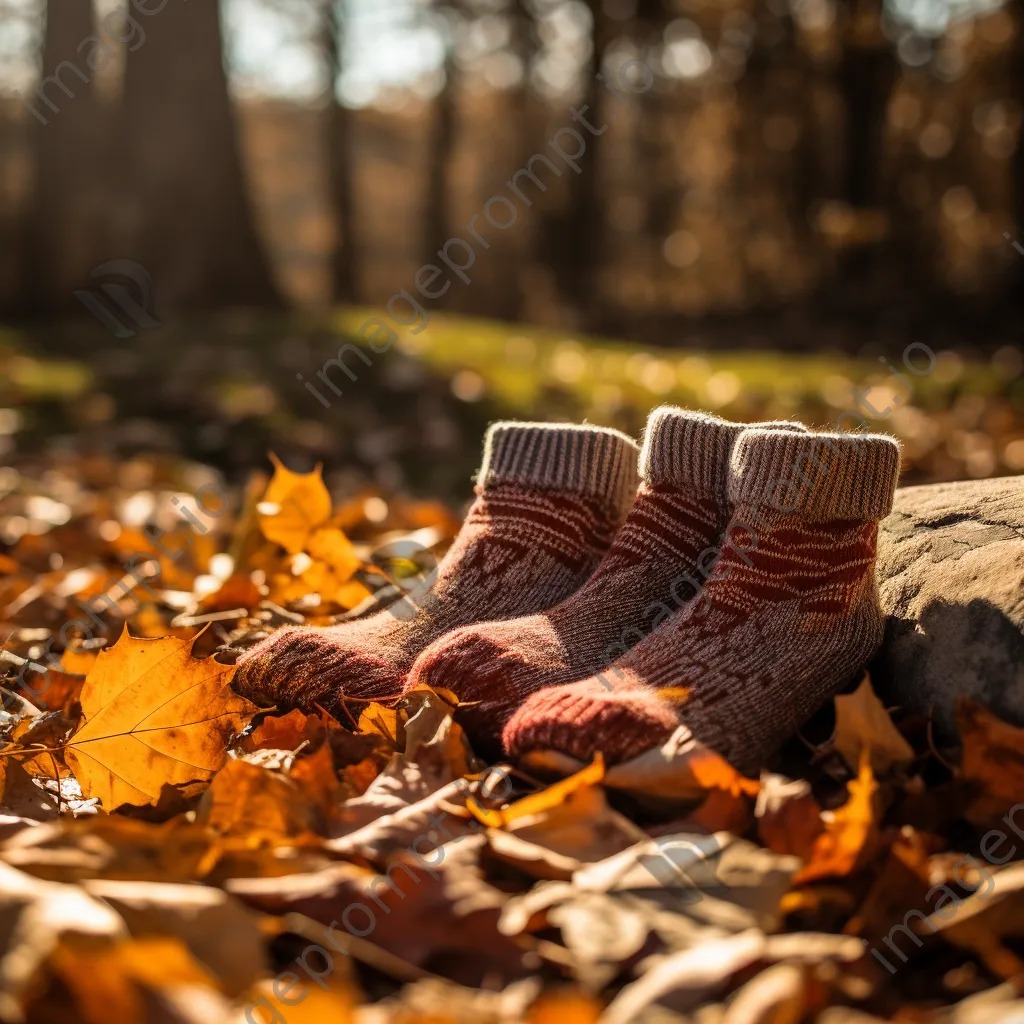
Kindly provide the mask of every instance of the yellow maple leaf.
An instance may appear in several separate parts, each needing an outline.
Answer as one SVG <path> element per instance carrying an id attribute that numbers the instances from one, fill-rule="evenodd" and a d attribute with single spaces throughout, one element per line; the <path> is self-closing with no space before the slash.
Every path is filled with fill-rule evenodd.
<path id="1" fill-rule="evenodd" d="M 126 628 L 116 645 L 100 653 L 82 688 L 81 701 L 85 723 L 68 743 L 65 756 L 87 798 L 98 797 L 108 811 L 126 803 L 144 805 L 157 803 L 164 784 L 183 786 L 204 782 L 225 764 L 228 737 L 241 730 L 258 708 L 229 689 L 234 667 L 192 657 L 192 641 L 174 638 L 140 639 L 130 636 Z"/>
<path id="2" fill-rule="evenodd" d="M 331 498 L 322 479 L 320 464 L 309 474 L 297 474 L 286 468 L 275 455 L 271 454 L 270 458 L 274 465 L 274 474 L 261 501 L 257 507 L 260 529 L 267 540 L 281 545 L 291 554 L 297 554 L 303 550 L 311 534 L 326 523 L 332 511 Z"/>

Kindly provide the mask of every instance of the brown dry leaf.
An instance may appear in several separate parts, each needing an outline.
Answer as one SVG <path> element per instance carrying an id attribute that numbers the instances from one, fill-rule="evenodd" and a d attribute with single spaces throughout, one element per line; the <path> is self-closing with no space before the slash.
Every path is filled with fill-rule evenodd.
<path id="1" fill-rule="evenodd" d="M 248 574 L 235 573 L 227 578 L 217 590 L 203 597 L 199 605 L 200 612 L 226 611 L 239 608 L 252 609 L 256 608 L 262 597 L 260 589 Z"/>
<path id="2" fill-rule="evenodd" d="M 639 892 L 656 899 L 669 910 L 725 932 L 738 932 L 754 926 L 766 932 L 777 927 L 781 903 L 800 864 L 796 857 L 776 855 L 752 843 L 722 832 L 712 835 L 681 833 L 645 839 L 619 854 L 581 868 L 572 878 L 575 892 Z"/>
<path id="3" fill-rule="evenodd" d="M 494 828 L 506 828 L 518 820 L 543 814 L 559 807 L 574 794 L 592 788 L 604 778 L 604 758 L 599 752 L 591 764 L 572 775 L 537 793 L 532 794 L 501 810 L 487 810 L 481 807 L 471 798 L 466 802 L 470 809 L 484 825 Z"/>
<path id="4" fill-rule="evenodd" d="M 436 961 L 445 965 L 446 973 L 462 984 L 479 984 L 484 980 L 511 980 L 528 974 L 520 948 L 496 928 L 501 909 L 508 897 L 484 880 L 478 862 L 483 846 L 483 836 L 463 836 L 431 852 L 424 846 L 420 853 L 403 851 L 387 859 L 383 875 L 344 862 L 318 872 L 275 878 L 237 878 L 226 881 L 225 888 L 252 906 L 271 914 L 300 913 L 326 926 L 335 921 L 337 934 L 344 936 L 347 925 L 353 934 L 417 967 Z"/>
<path id="5" fill-rule="evenodd" d="M 127 939 L 115 943 L 89 944 L 64 938 L 50 955 L 50 966 L 70 993 L 76 1018 L 86 1024 L 108 1024 L 111 1020 L 123 1024 L 142 1024 L 151 1019 L 148 996 L 190 987 L 218 989 L 216 979 L 195 960 L 184 945 L 175 938 L 154 936 L 138 939 Z"/>
<path id="6" fill-rule="evenodd" d="M 644 837 L 644 833 L 628 819 L 608 806 L 603 789 L 599 785 L 604 773 L 603 757 L 598 753 L 593 763 L 575 774 L 502 809 L 494 810 L 483 809 L 472 797 L 467 799 L 467 807 L 477 820 L 491 828 L 509 830 L 522 840 L 550 851 L 557 856 L 573 858 L 587 863 L 602 859 L 627 848 Z"/>
<path id="7" fill-rule="evenodd" d="M 57 797 L 37 784 L 15 757 L 0 757 L 0 806 L 4 814 L 32 822 L 47 821 L 57 816 L 58 810 Z M 43 761 L 47 760 L 50 755 L 45 755 Z"/>
<path id="8" fill-rule="evenodd" d="M 1005 980 L 1024 978 L 1024 959 L 1005 945 L 1003 939 L 1024 937 L 1024 863 L 1013 863 L 989 875 L 969 897 L 939 906 L 921 926 L 942 933 L 943 937 L 956 945 L 974 951 L 992 972 Z"/>
<path id="9" fill-rule="evenodd" d="M 26 1000 L 36 988 L 45 962 L 62 938 L 70 933 L 99 940 L 120 938 L 126 935 L 125 925 L 112 908 L 75 886 L 41 880 L 0 862 L 0 1015 L 0 1020 L 23 1020 Z"/>
<path id="10" fill-rule="evenodd" d="M 435 791 L 423 792 L 422 778 L 416 774 L 418 799 L 410 800 L 413 790 L 408 784 L 401 795 L 393 789 L 375 793 L 368 791 L 364 797 L 350 800 L 344 805 L 339 816 L 345 824 L 345 832 L 326 843 L 324 848 L 333 856 L 341 858 L 361 856 L 368 860 L 378 860 L 394 851 L 422 847 L 428 853 L 447 842 L 469 834 L 480 833 L 482 829 L 465 807 L 471 784 L 461 778 Z"/>
<path id="11" fill-rule="evenodd" d="M 197 820 L 223 836 L 245 839 L 254 844 L 262 842 L 278 842 L 312 835 L 323 829 L 323 822 L 318 808 L 304 796 L 300 786 L 283 773 L 240 759 L 230 761 L 214 775 L 200 803 Z"/>
<path id="12" fill-rule="evenodd" d="M 24 829 L 7 839 L 2 848 L 2 861 L 42 879 L 64 882 L 79 882 L 86 878 L 115 877 L 158 882 L 191 881 L 199 877 L 199 868 L 217 839 L 209 830 L 180 817 L 156 825 L 122 815 L 99 815 L 76 818 L 64 816 L 33 828 Z"/>
<path id="13" fill-rule="evenodd" d="M 966 812 L 967 819 L 980 827 L 998 824 L 998 820 L 1015 804 L 1024 799 L 1024 730 L 1001 720 L 980 704 L 967 698 L 961 698 L 956 708 L 956 722 L 962 739 L 963 749 L 960 772 L 962 779 L 976 787 L 977 794 L 970 803 Z"/>
<path id="14" fill-rule="evenodd" d="M 598 861 L 628 848 L 645 837 L 643 831 L 608 805 L 604 791 L 598 784 L 603 766 L 600 756 L 592 765 L 575 775 L 498 811 L 484 811 L 472 799 L 466 803 L 470 810 L 483 824 L 506 829 L 525 841 L 544 848 L 559 856 L 575 858 L 584 864 Z"/>
<path id="15" fill-rule="evenodd" d="M 84 674 L 75 673 L 48 668 L 44 682 L 35 677 L 31 686 L 26 688 L 24 695 L 27 699 L 42 711 L 68 711 L 73 703 L 79 698 L 85 678 Z M 90 664 L 95 660 L 95 654 L 91 653 Z M 76 655 L 76 657 L 85 659 L 86 655 Z"/>
<path id="16" fill-rule="evenodd" d="M 780 775 L 765 773 L 761 779 L 761 790 L 758 796 L 755 813 L 758 825 L 758 839 L 774 853 L 796 855 L 806 862 L 810 860 L 815 843 L 825 827 L 821 817 L 821 808 L 812 793 L 810 785 L 806 780 L 790 780 Z"/>
<path id="17" fill-rule="evenodd" d="M 815 843 L 809 863 L 798 873 L 794 881 L 801 884 L 828 877 L 846 877 L 860 867 L 871 854 L 878 839 L 878 809 L 877 804 L 878 786 L 874 779 L 867 749 L 862 750 L 859 776 L 848 783 L 849 800 L 835 811 Z"/>
<path id="18" fill-rule="evenodd" d="M 757 929 L 750 929 L 739 934 L 715 941 L 703 942 L 694 947 L 664 958 L 637 980 L 624 988 L 608 1006 L 601 1018 L 602 1024 L 632 1024 L 636 1020 L 654 1019 L 658 1009 L 665 1009 L 675 1014 L 690 1014 L 725 991 L 734 976 L 760 962 L 784 962 L 813 965 L 829 962 L 849 963 L 860 959 L 865 951 L 859 939 L 818 933 L 798 933 L 767 937 Z"/>
<path id="19" fill-rule="evenodd" d="M 654 748 L 634 759 L 611 766 L 605 772 L 603 784 L 607 788 L 618 789 L 637 797 L 671 805 L 705 800 L 710 790 L 720 789 L 735 797 L 757 795 L 759 784 L 739 773 L 719 755 L 695 739 L 685 726 L 680 726 L 660 748 Z M 550 771 L 566 774 L 581 770 L 581 763 L 563 754 L 546 751 L 536 751 L 524 756 L 522 761 L 527 770 Z"/>
<path id="20" fill-rule="evenodd" d="M 730 1000 L 723 1019 L 723 1024 L 797 1024 L 805 1017 L 810 996 L 811 978 L 806 968 L 790 964 L 775 964 L 758 974 L 739 990 Z"/>
<path id="21" fill-rule="evenodd" d="M 832 742 L 852 770 L 859 766 L 862 749 L 869 749 L 872 768 L 876 776 L 889 770 L 895 765 L 906 764 L 913 761 L 916 752 L 896 728 L 890 716 L 873 690 L 869 673 L 865 673 L 855 693 L 835 697 L 836 727 Z"/>
<path id="22" fill-rule="evenodd" d="M 12 733 L 12 739 L 23 747 L 27 753 L 17 755 L 17 759 L 32 778 L 57 780 L 68 777 L 71 773 L 64 759 L 63 750 L 59 749 L 73 726 L 72 722 L 58 712 L 54 712 L 37 719 L 20 721 Z"/>
<path id="23" fill-rule="evenodd" d="M 473 755 L 462 729 L 452 717 L 459 700 L 449 691 L 436 692 L 428 687 L 421 687 L 404 694 L 399 706 L 406 719 L 403 731 L 405 757 L 435 777 L 438 782 L 445 782 L 468 775 Z"/>
<path id="24" fill-rule="evenodd" d="M 241 731 L 258 708 L 229 689 L 234 667 L 219 664 L 213 658 L 193 659 L 190 642 L 173 638 L 142 640 L 130 636 L 126 628 L 115 645 L 101 653 L 83 688 L 81 700 L 85 724 L 69 741 L 65 755 L 86 797 L 98 797 L 108 811 L 126 803 L 150 806 L 158 801 L 164 784 L 187 788 L 206 781 L 225 763 L 230 736 Z"/>
<path id="25" fill-rule="evenodd" d="M 189 884 L 168 884 L 121 880 L 89 879 L 82 884 L 88 894 L 103 901 L 117 912 L 134 938 L 141 940 L 159 936 L 172 936 L 185 945 L 192 957 L 216 978 L 219 988 L 228 995 L 238 995 L 257 982 L 267 968 L 263 939 L 255 914 L 218 887 Z"/>
<path id="26" fill-rule="evenodd" d="M 240 748 L 248 752 L 253 752 L 260 749 L 271 749 L 296 751 L 304 744 L 315 750 L 322 744 L 327 732 L 324 722 L 316 715 L 309 715 L 298 709 L 294 709 L 283 715 L 268 715 L 241 741 Z"/>
<path id="27" fill-rule="evenodd" d="M 274 474 L 258 507 L 260 529 L 266 539 L 279 545 L 292 555 L 303 551 L 310 536 L 316 529 L 326 523 L 331 514 L 331 497 L 322 479 L 320 464 L 309 474 L 294 473 L 285 467 L 275 455 L 270 454 L 274 467 Z"/>
<path id="28" fill-rule="evenodd" d="M 877 941 L 887 935 L 895 922 L 901 921 L 910 907 L 929 907 L 927 895 L 932 885 L 929 875 L 928 859 L 931 845 L 926 837 L 909 826 L 904 826 L 892 844 L 885 861 L 857 911 L 847 923 L 843 930 L 845 934 L 854 935 Z"/>
<path id="29" fill-rule="evenodd" d="M 534 879 L 567 881 L 583 866 L 577 858 L 556 852 L 525 840 L 515 834 L 497 829 L 487 829 L 486 836 L 489 855 L 509 866 L 513 867 Z"/>

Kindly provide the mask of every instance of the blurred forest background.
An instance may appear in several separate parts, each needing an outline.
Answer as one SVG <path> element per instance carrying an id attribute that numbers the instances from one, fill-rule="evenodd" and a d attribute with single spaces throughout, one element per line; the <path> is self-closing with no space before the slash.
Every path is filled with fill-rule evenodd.
<path id="1" fill-rule="evenodd" d="M 297 464 L 324 457 L 338 486 L 420 487 L 463 495 L 485 422 L 497 415 L 583 417 L 637 430 L 650 406 L 672 400 L 733 416 L 798 415 L 824 426 L 866 394 L 878 423 L 907 441 L 908 481 L 1024 471 L 1024 145 L 1024 4 L 1018 0 L 217 0 L 0 0 L 0 324 L 0 446 L 10 453 L 179 451 L 236 471 L 258 464 L 269 446 Z M 430 326 L 377 357 L 326 411 L 295 377 L 312 378 L 368 313 L 405 287 L 496 193 L 586 103 L 590 124 L 610 126 L 589 140 L 579 173 L 541 174 L 548 186 L 505 232 L 489 229 L 471 272 L 430 306 Z M 152 280 L 152 305 L 120 336 L 91 315 L 81 298 L 120 271 L 91 272 L 111 260 L 134 260 Z M 620 100 L 604 86 L 634 57 L 652 71 L 651 88 Z M 931 373 L 909 377 L 901 355 L 915 341 L 940 354 Z M 142 302 L 138 279 L 120 280 Z"/>

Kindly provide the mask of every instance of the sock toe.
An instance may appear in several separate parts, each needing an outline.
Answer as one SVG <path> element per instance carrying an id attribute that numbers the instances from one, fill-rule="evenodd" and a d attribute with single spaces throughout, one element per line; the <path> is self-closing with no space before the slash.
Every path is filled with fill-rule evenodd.
<path id="1" fill-rule="evenodd" d="M 240 657 L 233 685 L 238 692 L 261 706 L 299 707 L 310 710 L 318 705 L 337 713 L 343 695 L 375 700 L 396 696 L 402 687 L 402 677 L 394 664 L 363 649 L 350 648 L 322 630 L 311 627 L 289 627 L 279 631 Z"/>
<path id="2" fill-rule="evenodd" d="M 610 764 L 630 759 L 664 742 L 680 722 L 672 704 L 648 690 L 624 687 L 610 690 L 596 676 L 575 683 L 547 688 L 533 695 L 520 707 L 503 731 L 503 745 L 510 755 L 515 756 L 537 749 L 555 750 L 589 763 L 599 750 Z"/>
<path id="3" fill-rule="evenodd" d="M 449 689 L 465 702 L 484 702 L 497 713 L 502 707 L 514 705 L 540 686 L 546 673 L 566 665 L 565 653 L 542 615 L 505 622 L 486 623 L 457 629 L 431 644 L 415 661 L 406 684 L 407 689 L 420 685 Z"/>

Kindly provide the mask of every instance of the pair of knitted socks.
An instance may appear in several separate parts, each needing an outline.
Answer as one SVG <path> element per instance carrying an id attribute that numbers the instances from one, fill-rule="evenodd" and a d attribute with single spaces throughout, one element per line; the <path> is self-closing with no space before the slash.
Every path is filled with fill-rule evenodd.
<path id="1" fill-rule="evenodd" d="M 458 714 L 479 752 L 489 756 L 553 748 L 586 760 L 601 750 L 609 761 L 624 760 L 660 743 L 681 723 L 745 771 L 754 769 L 863 666 L 881 639 L 882 624 L 873 572 L 878 520 L 889 511 L 899 469 L 899 447 L 886 436 L 811 433 L 797 424 L 740 425 L 672 407 L 651 413 L 637 470 L 637 448 L 626 435 L 600 428 L 504 423 L 490 428 L 475 503 L 417 615 L 398 617 L 388 612 L 330 629 L 288 629 L 243 656 L 235 685 L 257 702 L 335 706 L 346 697 L 381 700 L 421 684 L 452 689 L 468 706 Z"/>

